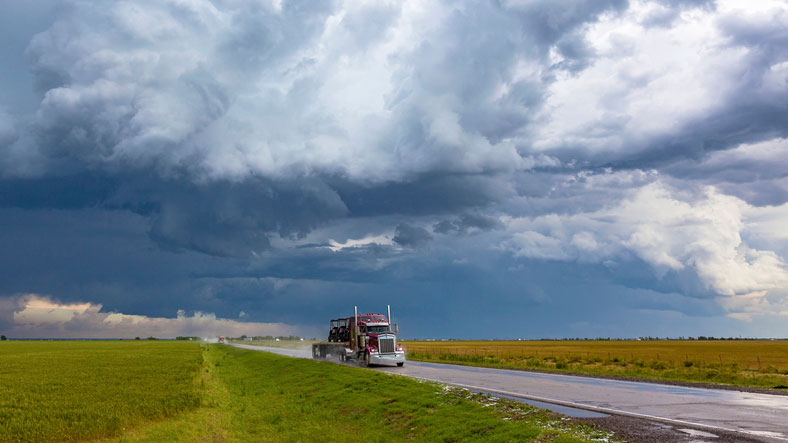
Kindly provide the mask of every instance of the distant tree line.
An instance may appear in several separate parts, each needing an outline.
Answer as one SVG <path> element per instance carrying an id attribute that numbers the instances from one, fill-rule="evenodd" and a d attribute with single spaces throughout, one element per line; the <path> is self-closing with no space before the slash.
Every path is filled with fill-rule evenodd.
<path id="1" fill-rule="evenodd" d="M 743 341 L 750 340 L 788 340 L 788 338 L 779 338 L 735 337 L 694 336 L 664 337 L 643 336 L 635 338 L 615 338 L 607 337 L 585 338 L 551 338 L 529 339 L 483 339 L 480 341 L 488 341 L 492 342 L 499 341 L 590 341 L 670 341 L 695 340 L 705 341 L 718 340 L 739 340 Z M 409 341 L 426 341 L 433 342 L 438 341 L 442 342 L 461 341 L 470 340 L 468 339 L 457 339 L 453 338 L 447 339 L 421 338 L 410 338 Z"/>
<path id="2" fill-rule="evenodd" d="M 0 335 L 0 340 L 4 341 L 8 339 L 7 338 L 5 335 Z"/>
<path id="3" fill-rule="evenodd" d="M 702 336 L 692 337 L 694 336 L 662 337 L 643 336 L 636 339 L 630 338 L 612 338 L 608 337 L 586 338 L 564 338 L 559 340 L 568 341 L 629 341 L 633 340 L 648 341 L 671 341 L 694 340 L 763 340 L 762 338 L 742 337 L 726 337 Z M 540 339 L 543 341 L 549 341 L 554 339 Z"/>
<path id="4" fill-rule="evenodd" d="M 612 338 L 608 337 L 586 338 L 564 338 L 559 340 L 568 341 L 629 341 L 633 340 L 648 341 L 671 341 L 694 340 L 762 340 L 757 338 L 727 337 L 701 336 L 695 337 L 691 336 L 667 337 L 661 337 L 643 336 L 636 339 L 630 338 Z M 548 341 L 553 339 L 543 339 L 541 340 Z"/>
<path id="5" fill-rule="evenodd" d="M 675 338 L 667 337 L 663 338 L 657 337 L 652 337 L 640 337 L 639 340 L 650 341 L 658 341 L 663 340 L 667 341 L 674 340 L 696 340 L 703 341 L 726 340 L 762 340 L 762 339 L 750 337 L 727 337 L 701 336 L 694 337 L 690 336 L 686 337 L 682 336 Z"/>

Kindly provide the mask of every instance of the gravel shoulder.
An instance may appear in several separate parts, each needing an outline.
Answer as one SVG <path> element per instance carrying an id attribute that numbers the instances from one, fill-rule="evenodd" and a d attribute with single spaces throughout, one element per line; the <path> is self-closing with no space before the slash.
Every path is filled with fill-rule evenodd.
<path id="1" fill-rule="evenodd" d="M 691 443 L 704 442 L 727 443 L 752 443 L 765 441 L 743 436 L 737 433 L 714 432 L 686 427 L 678 427 L 648 420 L 612 415 L 604 418 L 577 418 L 573 420 L 596 425 L 600 428 L 613 432 L 616 438 L 631 442 L 642 443 Z"/>

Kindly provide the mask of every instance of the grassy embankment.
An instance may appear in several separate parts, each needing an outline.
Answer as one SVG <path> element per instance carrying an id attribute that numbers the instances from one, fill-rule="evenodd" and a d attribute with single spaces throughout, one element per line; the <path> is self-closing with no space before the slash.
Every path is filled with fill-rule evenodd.
<path id="1" fill-rule="evenodd" d="M 647 379 L 709 383 L 785 390 L 788 385 L 788 341 L 687 341 L 443 341 L 403 342 L 410 360 L 415 360 L 512 369 L 539 370 L 596 375 L 633 377 Z"/>
<path id="2" fill-rule="evenodd" d="M 544 441 L 567 442 L 610 438 L 609 434 L 529 406 L 406 378 L 323 362 L 289 358 L 224 346 L 155 342 L 17 342 L 0 345 L 0 441 L 80 441 L 84 440 L 155 441 L 396 441 L 411 439 L 421 441 Z"/>

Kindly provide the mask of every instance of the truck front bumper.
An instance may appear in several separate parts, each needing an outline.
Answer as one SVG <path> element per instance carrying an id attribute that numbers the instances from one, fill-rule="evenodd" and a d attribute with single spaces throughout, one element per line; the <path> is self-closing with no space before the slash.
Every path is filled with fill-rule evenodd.
<path id="1" fill-rule="evenodd" d="M 405 361 L 405 352 L 396 352 L 394 353 L 388 353 L 384 354 L 376 353 L 371 353 L 369 356 L 369 360 L 370 364 L 377 365 L 394 365 L 406 362 Z"/>

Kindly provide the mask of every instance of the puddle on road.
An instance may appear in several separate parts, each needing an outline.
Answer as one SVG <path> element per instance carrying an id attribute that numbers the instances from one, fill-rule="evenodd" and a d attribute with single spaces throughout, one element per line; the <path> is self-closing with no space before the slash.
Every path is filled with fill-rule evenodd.
<path id="1" fill-rule="evenodd" d="M 751 434 L 764 437 L 768 437 L 777 438 L 782 440 L 786 440 L 786 435 L 782 433 L 778 432 L 768 431 L 750 430 L 746 431 Z"/>
<path id="2" fill-rule="evenodd" d="M 607 417 L 610 415 L 597 412 L 575 408 L 548 403 L 500 394 L 479 390 L 474 390 L 474 392 L 484 393 L 493 396 L 507 399 L 523 403 L 543 409 L 550 410 L 570 417 L 579 418 L 602 418 Z"/>
<path id="3" fill-rule="evenodd" d="M 695 437 L 714 438 L 718 438 L 718 436 L 714 434 L 708 432 L 692 429 L 685 428 L 681 428 L 676 430 L 690 435 L 691 436 Z"/>

